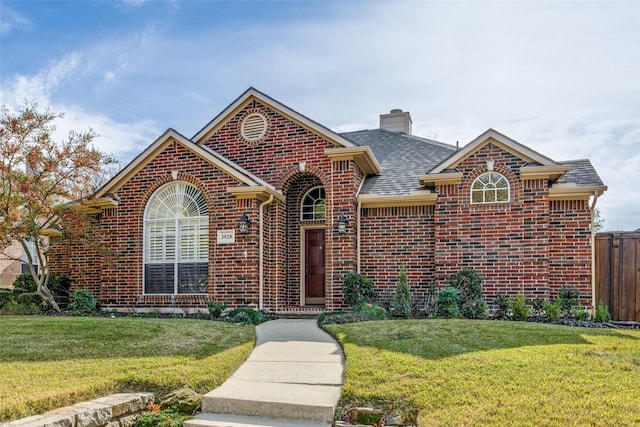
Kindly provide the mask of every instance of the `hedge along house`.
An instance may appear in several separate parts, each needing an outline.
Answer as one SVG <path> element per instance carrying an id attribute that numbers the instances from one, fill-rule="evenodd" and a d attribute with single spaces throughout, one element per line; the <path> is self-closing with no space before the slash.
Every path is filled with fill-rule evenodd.
<path id="1" fill-rule="evenodd" d="M 53 271 L 69 276 L 74 286 L 91 290 L 103 307 L 125 310 L 192 310 L 205 308 L 208 300 L 277 311 L 338 309 L 344 306 L 342 283 L 347 272 L 359 272 L 370 277 L 381 296 L 394 294 L 400 262 L 405 264 L 414 296 L 424 295 L 432 284 L 442 285 L 445 278 L 463 268 L 473 268 L 485 277 L 485 295 L 524 295 L 529 299 L 554 297 L 563 285 L 578 287 L 588 305 L 592 294 L 591 225 L 595 201 L 606 189 L 588 160 L 556 162 L 491 129 L 461 148 L 411 135 L 410 113 L 397 110 L 380 116 L 380 129 L 339 134 L 302 115 L 251 87 L 191 139 L 169 129 L 91 198 L 78 204 L 92 214 L 101 234 L 102 244 L 113 256 L 105 257 L 103 252 L 58 240 L 52 252 Z"/>

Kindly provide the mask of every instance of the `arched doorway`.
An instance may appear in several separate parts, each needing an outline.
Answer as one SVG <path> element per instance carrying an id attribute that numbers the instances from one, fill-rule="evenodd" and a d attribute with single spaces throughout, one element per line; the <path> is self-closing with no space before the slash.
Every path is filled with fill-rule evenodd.
<path id="1" fill-rule="evenodd" d="M 318 177 L 310 173 L 301 172 L 291 177 L 287 195 L 287 302 L 289 306 L 324 306 L 326 298 L 327 262 L 326 237 L 326 219 L 328 214 L 326 189 Z"/>

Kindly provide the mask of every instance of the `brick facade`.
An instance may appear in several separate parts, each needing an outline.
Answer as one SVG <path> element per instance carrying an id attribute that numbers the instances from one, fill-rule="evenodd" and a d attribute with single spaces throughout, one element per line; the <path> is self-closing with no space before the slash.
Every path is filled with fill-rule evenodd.
<path id="1" fill-rule="evenodd" d="M 485 294 L 525 295 L 527 299 L 553 297 L 564 284 L 578 287 L 587 303 L 591 293 L 590 209 L 587 200 L 551 200 L 549 179 L 521 175 L 522 157 L 498 144 L 487 143 L 455 164 L 455 170 L 463 175 L 459 182 L 424 187 L 438 195 L 434 202 L 362 206 L 359 211 L 359 193 L 368 174 L 353 157 L 330 157 L 326 150 L 339 147 L 340 137 L 257 94 L 241 98 L 213 122 L 209 133 L 202 131 L 200 140 L 172 139 L 159 151 L 150 149 L 141 156 L 140 167 L 123 172 L 124 178 L 115 177 L 113 184 L 118 201 L 117 207 L 106 208 L 94 216 L 101 229 L 102 247 L 109 249 L 109 256 L 98 250 L 58 240 L 52 252 L 52 271 L 70 276 L 73 288 L 82 287 L 94 293 L 103 307 L 130 310 L 158 309 L 205 310 L 207 301 L 225 301 L 231 306 L 253 306 L 279 311 L 309 306 L 304 299 L 304 233 L 311 229 L 325 229 L 325 298 L 319 308 L 330 310 L 344 307 L 341 283 L 348 272 L 360 271 L 372 279 L 379 294 L 390 298 L 396 287 L 399 265 L 405 263 L 410 284 L 416 296 L 424 298 L 432 286 L 441 287 L 446 277 L 464 268 L 472 268 L 485 277 Z M 147 295 L 143 292 L 144 211 L 155 190 L 175 179 L 192 184 L 204 194 L 209 210 L 209 269 L 207 294 Z M 488 170 L 487 160 L 493 160 L 493 170 L 508 179 L 511 197 L 508 203 L 471 204 L 470 187 L 475 178 Z M 326 218 L 301 221 L 300 206 L 306 192 L 317 185 L 325 188 Z M 260 113 L 267 119 L 267 131 L 258 141 L 247 141 L 239 131 L 244 118 L 253 113 Z M 267 188 L 270 196 L 235 197 L 232 190 L 254 186 L 240 181 L 242 173 L 254 180 L 256 188 Z M 235 243 L 217 244 L 217 231 L 235 229 Z M 251 221 L 248 234 L 237 233 L 238 218 L 245 213 Z M 347 233 L 337 233 L 337 217 L 347 217 Z"/>

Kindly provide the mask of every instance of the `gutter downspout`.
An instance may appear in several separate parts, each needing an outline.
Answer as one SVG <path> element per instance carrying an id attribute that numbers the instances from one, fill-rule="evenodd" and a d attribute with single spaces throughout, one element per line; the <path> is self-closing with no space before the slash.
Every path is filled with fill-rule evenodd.
<path id="1" fill-rule="evenodd" d="M 590 206 L 591 218 L 591 270 L 592 304 L 592 315 L 595 315 L 596 305 L 596 287 L 595 256 L 595 214 L 595 207 L 599 196 L 603 194 L 602 192 L 595 191 L 593 201 Z"/>
<path id="2" fill-rule="evenodd" d="M 270 197 L 259 205 L 259 310 L 262 310 L 264 307 L 263 301 L 264 287 L 264 227 L 263 222 L 264 216 L 264 212 L 263 208 L 272 203 L 274 198 L 273 194 L 270 194 Z"/>
<path id="3" fill-rule="evenodd" d="M 361 272 L 361 210 L 362 202 L 358 201 L 357 205 L 356 220 L 356 257 L 357 255 L 356 264 L 356 271 L 359 275 Z M 360 185 L 356 194 L 356 201 L 360 194 L 363 185 L 367 177 L 363 177 L 363 179 Z"/>

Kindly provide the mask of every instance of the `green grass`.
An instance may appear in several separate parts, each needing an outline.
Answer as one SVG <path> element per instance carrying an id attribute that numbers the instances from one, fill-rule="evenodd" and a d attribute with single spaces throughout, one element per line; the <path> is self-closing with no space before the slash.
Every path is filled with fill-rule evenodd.
<path id="1" fill-rule="evenodd" d="M 575 328 L 554 325 L 516 322 L 453 320 L 414 320 L 408 321 L 386 321 L 325 326 L 327 330 L 339 339 L 344 348 L 346 356 L 346 377 L 340 405 L 344 407 L 391 404 L 410 413 L 417 410 L 419 426 L 625 426 L 640 425 L 640 331 Z"/>
<path id="2" fill-rule="evenodd" d="M 0 422 L 23 417 L 114 392 L 127 391 L 151 391 L 161 395 L 173 388 L 187 385 L 202 393 L 215 388 L 228 378 L 246 358 L 252 349 L 255 335 L 253 327 L 217 322 L 176 319 L 5 316 L 0 316 Z"/>

